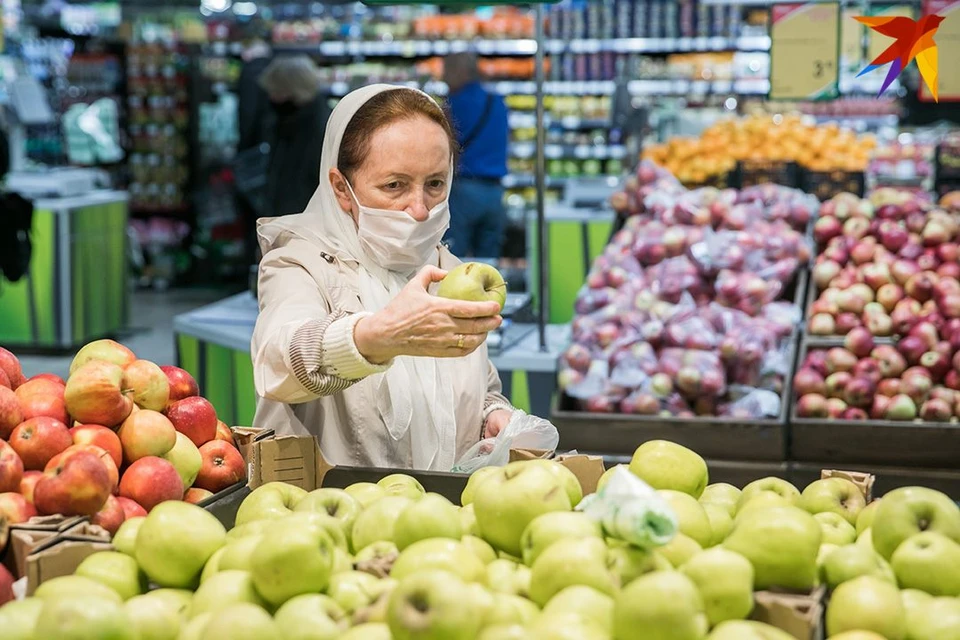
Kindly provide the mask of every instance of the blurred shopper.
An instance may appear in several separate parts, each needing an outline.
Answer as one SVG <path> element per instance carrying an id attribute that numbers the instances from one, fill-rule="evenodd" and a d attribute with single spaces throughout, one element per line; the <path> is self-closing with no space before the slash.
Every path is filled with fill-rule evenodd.
<path id="1" fill-rule="evenodd" d="M 451 211 L 451 226 L 446 238 L 453 253 L 461 257 L 500 258 L 506 218 L 501 180 L 507 173 L 508 127 L 506 106 L 501 96 L 489 92 L 481 85 L 476 56 L 470 53 L 457 53 L 444 59 L 444 79 L 449 88 L 449 110 L 461 151 L 457 179 L 452 186 L 450 197 Z"/>
<path id="2" fill-rule="evenodd" d="M 318 68 L 311 59 L 304 55 L 276 57 L 259 77 L 260 86 L 266 91 L 276 117 L 272 140 L 267 178 L 267 201 L 273 217 L 302 212 L 317 188 L 324 133 L 330 113 Z"/>

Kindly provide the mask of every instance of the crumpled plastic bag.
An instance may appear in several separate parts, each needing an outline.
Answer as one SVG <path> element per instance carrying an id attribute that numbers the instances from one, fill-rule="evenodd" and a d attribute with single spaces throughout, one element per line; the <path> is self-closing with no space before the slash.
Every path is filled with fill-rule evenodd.
<path id="1" fill-rule="evenodd" d="M 509 450 L 514 449 L 534 449 L 554 451 L 559 443 L 559 435 L 555 426 L 545 419 L 527 414 L 521 410 L 516 409 L 506 427 L 495 437 L 483 439 L 468 450 L 451 470 L 456 473 L 471 473 L 482 467 L 507 465 L 509 459 Z"/>
<path id="2" fill-rule="evenodd" d="M 607 484 L 597 492 L 583 498 L 576 508 L 601 525 L 606 536 L 624 541 L 646 550 L 650 550 L 667 544 L 677 533 L 678 523 L 675 514 L 667 502 L 650 486 L 622 466 L 614 469 Z"/>

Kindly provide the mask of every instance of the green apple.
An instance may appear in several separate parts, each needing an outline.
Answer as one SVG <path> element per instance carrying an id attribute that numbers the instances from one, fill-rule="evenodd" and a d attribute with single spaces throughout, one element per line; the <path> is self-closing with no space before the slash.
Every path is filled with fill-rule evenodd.
<path id="1" fill-rule="evenodd" d="M 868 504 L 864 508 L 857 517 L 856 525 L 856 529 L 858 536 L 865 530 L 871 527 L 875 517 L 878 508 L 882 501 L 878 498 L 873 500 Z"/>
<path id="2" fill-rule="evenodd" d="M 397 640 L 391 634 L 391 628 L 385 623 L 364 623 L 351 628 L 338 638 L 341 640 Z"/>
<path id="3" fill-rule="evenodd" d="M 340 573 L 344 571 L 348 571 L 353 569 L 353 556 L 341 548 L 335 546 L 334 553 L 334 557 L 332 570 L 332 574 Z"/>
<path id="4" fill-rule="evenodd" d="M 144 595 L 140 595 L 127 600 L 124 605 L 125 612 L 137 634 L 138 640 L 177 640 L 182 624 L 182 617 L 178 611 L 158 598 L 150 598 Z"/>
<path id="5" fill-rule="evenodd" d="M 590 537 L 586 538 L 568 538 L 557 541 L 540 554 L 531 569 L 530 599 L 542 608 L 555 594 L 572 585 L 583 585 L 590 586 L 604 593 L 614 594 L 618 585 L 617 576 L 607 565 L 607 548 L 602 539 Z"/>
<path id="6" fill-rule="evenodd" d="M 437 296 L 450 299 L 480 302 L 492 301 L 497 302 L 502 310 L 505 304 L 507 292 L 507 286 L 500 272 L 493 266 L 485 263 L 475 262 L 466 262 L 458 265 L 449 271 L 440 283 L 437 289 Z"/>
<path id="7" fill-rule="evenodd" d="M 193 592 L 187 590 L 179 589 L 162 588 L 147 592 L 145 595 L 137 597 L 142 598 L 156 599 L 165 606 L 176 612 L 182 619 L 186 619 L 189 615 L 190 609 L 192 605 L 193 596 Z"/>
<path id="8" fill-rule="evenodd" d="M 486 565 L 497 559 L 496 551 L 484 540 L 475 536 L 470 535 L 466 535 L 461 538 L 461 543 L 477 557 L 480 561 Z"/>
<path id="9" fill-rule="evenodd" d="M 374 576 L 365 572 L 353 570 L 333 575 L 326 592 L 348 615 L 352 615 L 357 611 L 372 604 L 380 595 L 384 589 L 380 580 Z"/>
<path id="10" fill-rule="evenodd" d="M 707 516 L 712 534 L 709 547 L 715 546 L 722 543 L 733 528 L 733 520 L 726 507 L 717 504 L 705 503 L 701 502 L 703 509 Z"/>
<path id="11" fill-rule="evenodd" d="M 926 531 L 932 531 L 942 534 L 956 542 L 960 542 L 960 508 L 946 495 L 938 491 L 921 487 L 906 487 L 897 489 L 886 494 L 877 510 L 871 527 L 873 544 L 879 554 L 889 560 L 902 542 L 916 534 Z"/>
<path id="12" fill-rule="evenodd" d="M 261 520 L 257 520 L 241 525 L 235 527 L 227 532 L 227 541 L 234 541 L 249 536 L 257 536 L 261 535 L 272 525 L 273 519 L 265 519 Z"/>
<path id="13" fill-rule="evenodd" d="M 746 514 L 756 511 L 777 507 L 784 507 L 795 506 L 793 501 L 778 494 L 773 492 L 764 491 L 755 494 L 747 500 L 741 504 L 734 519 L 734 521 L 742 517 Z"/>
<path id="14" fill-rule="evenodd" d="M 295 511 L 300 512 L 305 511 L 323 513 L 341 521 L 345 533 L 349 534 L 352 530 L 353 524 L 363 508 L 360 503 L 343 489 L 331 488 L 322 488 L 310 492 L 295 506 Z"/>
<path id="15" fill-rule="evenodd" d="M 35 640 L 34 630 L 43 606 L 43 601 L 36 598 L 28 598 L 24 600 L 14 600 L 0 606 L 0 629 L 3 629 L 3 636 L 5 640 Z"/>
<path id="16" fill-rule="evenodd" d="M 226 532 L 223 526 L 212 514 L 197 506 L 180 501 L 166 501 L 154 507 L 140 528 L 136 541 L 135 557 L 141 568 L 152 582 L 162 587 L 187 588 L 196 585 L 206 561 L 225 543 Z"/>
<path id="17" fill-rule="evenodd" d="M 531 571 L 529 567 L 506 559 L 497 559 L 487 565 L 487 573 L 486 584 L 495 592 L 528 597 L 531 579 Z"/>
<path id="18" fill-rule="evenodd" d="M 679 532 L 693 539 L 702 547 L 710 547 L 713 537 L 713 533 L 710 526 L 710 521 L 704 509 L 697 500 L 688 494 L 671 490 L 661 490 L 657 492 L 667 501 L 676 516 Z"/>
<path id="19" fill-rule="evenodd" d="M 787 481 L 780 478 L 771 476 L 759 479 L 746 485 L 742 491 L 738 504 L 738 512 L 746 504 L 760 494 L 768 492 L 773 493 L 783 498 L 789 503 L 796 506 L 799 503 L 801 495 L 798 489 L 793 485 Z"/>
<path id="20" fill-rule="evenodd" d="M 740 489 L 728 483 L 715 483 L 707 485 L 699 499 L 700 503 L 704 505 L 713 505 L 723 508 L 731 518 L 736 515 L 741 493 Z"/>
<path id="21" fill-rule="evenodd" d="M 335 545 L 326 530 L 318 524 L 304 520 L 293 524 L 284 519 L 279 521 L 264 534 L 263 542 L 254 552 L 250 560 L 252 579 L 257 590 L 271 606 L 277 607 L 296 595 L 320 592 L 328 586 L 332 571 Z"/>
<path id="22" fill-rule="evenodd" d="M 387 496 L 403 496 L 413 500 L 417 500 L 425 494 L 425 490 L 419 481 L 407 474 L 398 473 L 388 475 L 380 479 L 376 484 L 382 488 Z"/>
<path id="23" fill-rule="evenodd" d="M 471 474 L 461 494 L 461 505 L 465 507 L 471 504 L 473 500 L 477 486 L 486 478 L 497 472 L 499 468 L 492 466 L 479 468 Z"/>
<path id="24" fill-rule="evenodd" d="M 605 470 L 598 480 L 596 492 L 600 493 L 610 480 L 616 468 L 621 467 L 626 470 L 629 470 L 629 465 L 625 464 L 619 464 Z"/>
<path id="25" fill-rule="evenodd" d="M 960 544 L 941 534 L 931 530 L 912 536 L 899 545 L 891 559 L 891 565 L 901 587 L 921 590 L 936 596 L 960 596 Z"/>
<path id="26" fill-rule="evenodd" d="M 457 576 L 465 582 L 484 582 L 486 578 L 486 566 L 468 548 L 458 541 L 445 538 L 433 538 L 416 542 L 402 551 L 393 566 L 390 574 L 392 578 L 402 581 L 407 577 L 423 570 L 430 569 L 444 570 Z"/>
<path id="27" fill-rule="evenodd" d="M 523 562 L 528 566 L 532 566 L 537 557 L 547 548 L 556 541 L 564 538 L 601 537 L 602 533 L 600 524 L 582 512 L 556 511 L 539 515 L 531 521 L 522 533 L 520 544 Z"/>
<path id="28" fill-rule="evenodd" d="M 613 622 L 615 640 L 630 640 L 638 638 L 638 632 L 645 638 L 668 640 L 701 640 L 707 635 L 708 621 L 703 600 L 694 583 L 682 573 L 675 571 L 659 571 L 642 576 L 623 588 L 615 598 Z"/>
<path id="29" fill-rule="evenodd" d="M 543 616 L 551 617 L 573 613 L 603 629 L 608 633 L 612 633 L 612 624 L 614 608 L 614 601 L 610 594 L 599 591 L 592 587 L 584 585 L 575 585 L 565 588 L 553 596 L 543 609 Z"/>
<path id="30" fill-rule="evenodd" d="M 839 585 L 833 593 L 826 612 L 826 630 L 829 637 L 847 631 L 857 630 L 872 631 L 879 634 L 888 640 L 906 640 L 906 616 L 899 590 L 887 581 L 871 576 L 862 576 Z"/>
<path id="31" fill-rule="evenodd" d="M 135 559 L 126 554 L 114 551 L 102 551 L 87 556 L 79 565 L 75 571 L 75 575 L 87 577 L 113 589 L 124 600 L 143 594 L 147 588 L 147 578 L 140 569 Z"/>
<path id="32" fill-rule="evenodd" d="M 65 640 L 137 640 L 137 635 L 121 603 L 91 595 L 76 594 L 65 598 L 46 598 L 36 623 L 34 634 L 36 639 Z"/>
<path id="33" fill-rule="evenodd" d="M 269 482 L 253 490 L 243 501 L 238 509 L 235 521 L 235 527 L 259 520 L 275 519 L 288 515 L 307 494 L 304 489 L 284 482 Z"/>
<path id="34" fill-rule="evenodd" d="M 562 483 L 566 491 L 570 501 L 571 507 L 575 507 L 583 499 L 583 492 L 578 478 L 572 471 L 560 463 L 554 460 L 538 459 L 522 461 L 522 464 L 541 466 L 555 475 Z"/>
<path id="35" fill-rule="evenodd" d="M 77 597 L 91 597 L 115 602 L 119 604 L 123 601 L 119 594 L 113 589 L 93 579 L 82 576 L 71 575 L 53 578 L 40 584 L 34 592 L 33 597 L 42 600 L 65 600 Z"/>
<path id="36" fill-rule="evenodd" d="M 518 624 L 494 624 L 496 625 L 487 626 L 482 629 L 479 636 L 475 640 L 530 640 L 530 633 L 524 625 Z"/>
<path id="37" fill-rule="evenodd" d="M 674 566 L 658 551 L 649 551 L 619 540 L 608 540 L 608 566 L 618 575 L 620 585 L 625 585 L 642 575 L 659 570 L 671 570 Z"/>
<path id="38" fill-rule="evenodd" d="M 199 582 L 202 584 L 218 572 L 220 571 L 220 561 L 225 551 L 230 544 L 217 550 L 205 564 L 200 576 Z"/>
<path id="39" fill-rule="evenodd" d="M 213 617 L 213 613 L 207 613 L 188 620 L 181 625 L 181 631 L 177 640 L 201 640 L 205 629 L 208 624 Z"/>
<path id="40" fill-rule="evenodd" d="M 847 631 L 831 636 L 829 640 L 886 640 L 884 637 L 871 631 L 857 630 Z"/>
<path id="41" fill-rule="evenodd" d="M 691 559 L 703 551 L 701 545 L 691 538 L 681 533 L 677 533 L 671 541 L 657 550 L 658 554 L 668 561 L 673 568 L 679 568 Z"/>
<path id="42" fill-rule="evenodd" d="M 355 564 L 372 563 L 389 563 L 391 566 L 399 554 L 399 552 L 395 544 L 390 541 L 377 541 L 365 547 L 356 553 L 354 557 Z"/>
<path id="43" fill-rule="evenodd" d="M 482 625 L 481 609 L 471 596 L 472 590 L 456 575 L 442 570 L 428 569 L 403 578 L 391 594 L 388 607 L 388 624 L 394 640 L 407 640 L 455 638 L 474 638 Z"/>
<path id="44" fill-rule="evenodd" d="M 854 543 L 857 536 L 855 528 L 841 515 L 834 512 L 827 511 L 825 512 L 814 513 L 814 517 L 821 527 L 822 533 L 822 543 L 835 544 L 839 546 Z"/>
<path id="45" fill-rule="evenodd" d="M 374 502 L 360 513 L 354 523 L 350 538 L 354 553 L 377 541 L 394 541 L 395 525 L 400 515 L 414 501 L 407 497 L 392 495 L 388 495 Z"/>
<path id="46" fill-rule="evenodd" d="M 844 478 L 834 477 L 815 481 L 805 488 L 801 495 L 799 506 L 813 514 L 829 512 L 839 514 L 852 526 L 856 524 L 858 516 L 866 506 L 866 500 L 860 489 L 851 481 Z"/>
<path id="47" fill-rule="evenodd" d="M 217 573 L 199 587 L 194 595 L 189 616 L 193 618 L 204 613 L 214 613 L 236 603 L 249 603 L 265 608 L 266 603 L 256 590 L 251 574 L 247 571 L 233 570 L 226 570 Z"/>
<path id="48" fill-rule="evenodd" d="M 818 553 L 817 560 L 818 572 L 819 570 L 822 580 L 823 574 L 823 565 L 828 555 L 839 547 L 838 545 L 829 543 L 821 543 Z"/>
<path id="49" fill-rule="evenodd" d="M 737 620 L 724 622 L 714 628 L 708 637 L 708 640 L 795 640 L 794 636 L 768 624 L 762 622 Z"/>
<path id="50" fill-rule="evenodd" d="M 394 541 L 401 551 L 417 541 L 432 538 L 448 538 L 459 540 L 463 534 L 458 508 L 441 495 L 433 493 L 426 493 L 421 499 L 405 508 L 397 519 L 394 528 Z"/>
<path id="51" fill-rule="evenodd" d="M 349 621 L 341 608 L 327 596 L 319 594 L 304 594 L 290 599 L 279 608 L 274 617 L 274 622 L 283 640 L 334 640 L 340 638 Z M 336 612 L 331 616 L 331 604 Z"/>
<path id="52" fill-rule="evenodd" d="M 857 536 L 856 544 L 863 546 L 875 552 L 877 552 L 873 544 L 872 533 L 872 527 L 868 527 L 861 533 Z"/>
<path id="53" fill-rule="evenodd" d="M 906 616 L 907 638 L 911 639 L 917 636 L 916 630 L 921 629 L 925 623 L 926 615 L 923 608 L 933 600 L 935 597 L 922 591 L 915 589 L 903 589 L 900 593 Z"/>
<path id="54" fill-rule="evenodd" d="M 684 564 L 680 571 L 696 585 L 703 600 L 707 617 L 711 627 L 728 620 L 742 620 L 748 617 L 753 608 L 753 567 L 747 559 L 738 554 L 723 548 L 713 548 L 697 555 Z"/>
<path id="55" fill-rule="evenodd" d="M 121 524 L 113 538 L 112 543 L 115 549 L 120 552 L 131 556 L 135 556 L 135 546 L 136 540 L 140 527 L 145 520 L 144 516 L 138 516 L 127 519 Z"/>
<path id="56" fill-rule="evenodd" d="M 562 481 L 554 473 L 540 465 L 532 465 L 521 461 L 511 463 L 491 475 L 478 486 L 474 498 L 473 506 L 480 535 L 495 548 L 516 557 L 522 556 L 521 537 L 528 524 L 541 514 L 556 511 L 570 511 L 572 506 Z"/>
<path id="57" fill-rule="evenodd" d="M 937 597 L 919 605 L 916 615 L 907 614 L 907 639 L 912 640 L 960 640 L 960 599 L 947 597 Z"/>
<path id="58" fill-rule="evenodd" d="M 174 446 L 166 453 L 160 456 L 173 465 L 181 479 L 185 488 L 192 486 L 203 464 L 203 459 L 196 445 L 185 435 L 178 430 Z"/>
<path id="59" fill-rule="evenodd" d="M 562 613 L 556 616 L 540 616 L 527 627 L 527 635 L 522 636 L 525 640 L 610 640 L 610 634 L 592 620 L 586 619 L 576 613 Z"/>
<path id="60" fill-rule="evenodd" d="M 464 535 L 468 535 L 479 536 L 479 530 L 477 526 L 473 504 L 472 503 L 459 509 L 458 512 L 461 524 L 461 529 Z"/>
<path id="61" fill-rule="evenodd" d="M 808 512 L 795 507 L 774 507 L 745 514 L 736 521 L 733 530 L 724 542 L 723 547 L 741 554 L 753 564 L 755 575 L 755 589 L 762 590 L 778 587 L 803 591 L 808 591 L 818 582 L 817 560 L 822 534 L 820 525 Z"/>
<path id="62" fill-rule="evenodd" d="M 281 636 L 271 616 L 259 606 L 248 603 L 235 603 L 212 614 L 208 622 L 204 627 L 200 637 L 201 640 L 222 640 L 226 638 L 233 640 L 281 640 Z"/>
<path id="63" fill-rule="evenodd" d="M 249 571 L 251 566 L 251 558 L 255 550 L 263 541 L 264 535 L 251 535 L 229 543 L 214 555 L 217 561 L 217 571 L 234 570 Z M 208 565 L 215 559 L 212 558 Z"/>
<path id="64" fill-rule="evenodd" d="M 837 547 L 828 553 L 823 560 L 820 569 L 821 576 L 824 583 L 830 590 L 836 589 L 840 584 L 865 575 L 880 578 L 892 583 L 897 584 L 892 570 L 886 562 L 872 550 L 862 545 L 852 544 Z"/>
<path id="65" fill-rule="evenodd" d="M 680 491 L 698 499 L 702 495 L 709 480 L 707 465 L 702 457 L 686 447 L 664 440 L 653 440 L 640 445 L 634 452 L 628 468 L 631 472 L 655 489 Z"/>
<path id="66" fill-rule="evenodd" d="M 493 593 L 490 610 L 483 614 L 482 623 L 484 629 L 493 626 L 498 626 L 514 624 L 525 625 L 530 624 L 540 614 L 540 610 L 529 600 L 519 596 L 501 593 Z"/>
<path id="67" fill-rule="evenodd" d="M 288 515 L 281 519 L 283 526 L 296 526 L 301 523 L 311 526 L 316 526 L 324 530 L 329 536 L 335 547 L 345 550 L 349 549 L 348 542 L 348 537 L 345 532 L 343 521 L 325 513 L 324 512 L 295 512 Z M 266 535 L 269 530 L 263 534 Z"/>
<path id="68" fill-rule="evenodd" d="M 386 493 L 383 488 L 374 483 L 366 482 L 358 482 L 350 485 L 344 488 L 345 492 L 356 500 L 360 504 L 361 508 L 365 508 L 386 495 Z"/>

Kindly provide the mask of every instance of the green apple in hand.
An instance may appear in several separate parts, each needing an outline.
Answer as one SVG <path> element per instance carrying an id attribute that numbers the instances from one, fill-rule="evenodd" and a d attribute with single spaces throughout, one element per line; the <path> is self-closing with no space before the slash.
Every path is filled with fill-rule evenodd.
<path id="1" fill-rule="evenodd" d="M 646 638 L 665 640 L 702 640 L 706 636 L 708 622 L 702 597 L 693 582 L 678 571 L 659 571 L 642 576 L 625 587 L 615 597 L 613 624 L 615 640 L 635 640 L 639 634 Z"/>
<path id="2" fill-rule="evenodd" d="M 339 639 L 349 621 L 344 611 L 327 596 L 319 594 L 304 594 L 290 599 L 279 608 L 274 617 L 274 622 L 283 640 L 334 640 Z M 334 612 L 331 616 L 331 605 Z"/>
<path id="3" fill-rule="evenodd" d="M 865 506 L 858 516 L 855 524 L 858 537 L 865 530 L 871 527 L 877 510 L 882 501 L 882 500 L 878 498 L 873 500 Z"/>
<path id="4" fill-rule="evenodd" d="M 490 301 L 497 302 L 502 310 L 506 302 L 507 286 L 502 276 L 496 268 L 488 264 L 475 262 L 467 262 L 458 265 L 449 271 L 440 283 L 437 289 L 437 296 L 445 298 L 459 300 L 478 302 Z"/>
<path id="5" fill-rule="evenodd" d="M 416 500 L 420 499 L 425 493 L 425 489 L 418 480 L 409 475 L 401 473 L 387 475 L 380 479 L 376 484 L 383 489 L 386 496 L 401 496 Z"/>
<path id="6" fill-rule="evenodd" d="M 280 633 L 270 615 L 260 607 L 247 603 L 235 603 L 211 615 L 200 636 L 201 640 L 222 640 L 226 638 L 233 640 L 281 640 Z"/>
<path id="7" fill-rule="evenodd" d="M 817 559 L 822 536 L 820 524 L 810 514 L 796 507 L 775 507 L 744 514 L 738 518 L 731 533 L 722 546 L 742 555 L 752 563 L 755 573 L 755 589 L 760 590 L 778 587 L 803 591 L 808 591 L 818 582 Z"/>
<path id="8" fill-rule="evenodd" d="M 834 544 L 839 546 L 854 543 L 856 539 L 856 529 L 843 516 L 834 512 L 827 512 L 814 513 L 814 519 L 818 522 L 821 527 L 822 533 L 822 543 Z"/>
<path id="9" fill-rule="evenodd" d="M 122 523 L 114 536 L 112 543 L 116 550 L 132 557 L 135 555 L 135 546 L 137 535 L 142 524 L 146 518 L 142 516 L 138 516 L 126 520 Z"/>
<path id="10" fill-rule="evenodd" d="M 125 602 L 124 607 L 125 612 L 137 634 L 138 640 L 177 640 L 182 623 L 182 617 L 178 610 L 161 599 L 148 597 L 143 595 L 133 597 Z"/>
<path id="11" fill-rule="evenodd" d="M 251 557 L 251 572 L 256 589 L 269 604 L 279 606 L 296 595 L 323 591 L 328 585 L 332 571 L 335 545 L 326 530 L 319 525 L 303 521 L 293 524 L 281 519 L 264 534 L 263 541 Z"/>
<path id="12" fill-rule="evenodd" d="M 658 548 L 656 553 L 668 561 L 673 568 L 679 568 L 695 556 L 703 552 L 702 546 L 691 538 L 681 533 L 677 533 L 669 543 Z"/>
<path id="13" fill-rule="evenodd" d="M 756 621 L 747 621 L 739 620 L 724 622 L 714 628 L 708 637 L 708 640 L 795 640 L 794 636 L 768 624 Z"/>
<path id="14" fill-rule="evenodd" d="M 13 600 L 0 607 L 0 627 L 3 631 L 5 640 L 35 640 L 34 631 L 43 606 L 43 601 L 35 598 L 29 598 L 24 600 Z"/>
<path id="15" fill-rule="evenodd" d="M 736 515 L 741 493 L 740 489 L 728 483 L 714 483 L 707 486 L 704 490 L 699 499 L 700 503 L 704 505 L 713 505 L 723 508 L 731 518 Z"/>
<path id="16" fill-rule="evenodd" d="M 707 466 L 703 458 L 686 447 L 665 440 L 653 440 L 643 444 L 634 451 L 628 470 L 655 489 L 679 491 L 690 495 L 695 498 L 699 498 L 707 486 L 709 477 Z"/>
<path id="17" fill-rule="evenodd" d="M 200 585 L 193 597 L 189 618 L 193 618 L 204 613 L 214 613 L 236 603 L 249 603 L 265 608 L 266 604 L 257 591 L 250 573 L 246 571 L 234 570 L 226 570 L 218 573 Z"/>
<path id="18" fill-rule="evenodd" d="M 391 569 L 390 577 L 402 581 L 407 577 L 425 569 L 440 569 L 456 575 L 465 582 L 484 582 L 486 577 L 486 565 L 482 562 L 466 547 L 458 541 L 447 538 L 432 538 L 416 542 L 402 551 Z"/>
<path id="19" fill-rule="evenodd" d="M 960 599 L 947 597 L 936 597 L 918 606 L 916 614 L 912 616 L 908 611 L 907 620 L 907 639 L 912 640 L 960 640 Z"/>
<path id="20" fill-rule="evenodd" d="M 487 577 L 486 582 L 493 592 L 528 597 L 531 579 L 531 571 L 529 567 L 507 559 L 497 559 L 487 565 Z"/>
<path id="21" fill-rule="evenodd" d="M 838 586 L 833 593 L 826 612 L 826 629 L 829 637 L 847 631 L 857 630 L 872 631 L 879 634 L 888 640 L 906 640 L 906 616 L 899 590 L 896 586 L 885 580 L 871 576 L 861 576 Z"/>
<path id="22" fill-rule="evenodd" d="M 771 476 L 759 479 L 748 484 L 743 489 L 738 504 L 738 513 L 749 502 L 761 494 L 766 493 L 772 493 L 784 499 L 790 504 L 795 506 L 799 503 L 801 495 L 798 489 L 789 482 L 780 478 Z"/>
<path id="23" fill-rule="evenodd" d="M 557 511 L 539 515 L 531 521 L 523 532 L 520 542 L 523 562 L 528 566 L 532 566 L 534 562 L 542 552 L 556 541 L 564 538 L 601 537 L 602 533 L 598 523 L 582 512 Z"/>
<path id="24" fill-rule="evenodd" d="M 137 562 L 150 580 L 160 586 L 176 588 L 187 588 L 196 585 L 206 561 L 225 543 L 226 532 L 223 526 L 212 514 L 197 506 L 183 502 L 167 501 L 156 506 L 146 518 L 137 535 L 135 555 Z"/>
<path id="25" fill-rule="evenodd" d="M 494 474 L 498 471 L 499 467 L 491 466 L 479 468 L 471 474 L 461 494 L 461 505 L 465 507 L 471 504 L 477 488 L 484 479 Z"/>
<path id="26" fill-rule="evenodd" d="M 666 501 L 673 511 L 677 519 L 679 532 L 694 540 L 702 547 L 709 547 L 713 538 L 713 533 L 710 526 L 710 521 L 704 509 L 697 500 L 688 494 L 671 490 L 662 490 L 658 492 Z"/>
<path id="27" fill-rule="evenodd" d="M 614 601 L 610 594 L 604 593 L 588 586 L 582 585 L 576 585 L 564 588 L 552 597 L 543 609 L 543 615 L 547 617 L 554 617 L 566 613 L 571 613 L 591 622 L 603 629 L 608 633 L 612 633 L 611 623 L 612 624 L 614 608 Z"/>
<path id="28" fill-rule="evenodd" d="M 897 584 L 892 570 L 888 563 L 872 550 L 862 545 L 848 544 L 836 547 L 825 556 L 820 568 L 821 578 L 828 589 L 833 590 L 843 583 L 862 576 L 872 576 Z"/>
<path id="29" fill-rule="evenodd" d="M 114 551 L 103 551 L 87 556 L 80 564 L 75 571 L 75 575 L 87 577 L 113 589 L 124 601 L 144 593 L 147 588 L 147 579 L 133 558 L 126 554 Z"/>
<path id="30" fill-rule="evenodd" d="M 835 477 L 818 480 L 807 486 L 802 493 L 799 506 L 813 514 L 828 512 L 840 515 L 851 525 L 855 525 L 859 515 L 866 505 L 865 497 L 858 487 L 851 481 L 844 478 Z"/>
<path id="31" fill-rule="evenodd" d="M 137 640 L 137 635 L 121 603 L 89 595 L 77 595 L 72 597 L 46 599 L 35 626 L 35 639 L 77 640 Z"/>
<path id="32" fill-rule="evenodd" d="M 946 495 L 938 491 L 921 487 L 903 487 L 887 493 L 877 509 L 871 529 L 873 545 L 881 556 L 889 560 L 903 541 L 919 533 L 926 531 L 932 531 L 942 534 L 956 542 L 960 542 L 960 508 Z"/>
<path id="33" fill-rule="evenodd" d="M 451 502 L 441 495 L 433 493 L 427 493 L 421 499 L 405 508 L 397 519 L 394 528 L 394 541 L 401 551 L 418 541 L 433 538 L 448 538 L 459 540 L 463 534 L 459 511 Z"/>
<path id="34" fill-rule="evenodd" d="M 901 587 L 921 590 L 936 596 L 960 596 L 960 544 L 933 530 L 913 535 L 898 546 L 891 559 L 891 565 Z"/>
<path id="35" fill-rule="evenodd" d="M 431 638 L 473 638 L 478 634 L 483 622 L 480 608 L 473 597 L 471 588 L 457 576 L 446 571 L 427 569 L 401 580 L 390 596 L 388 608 L 388 624 L 394 640 L 415 640 Z"/>
<path id="36" fill-rule="evenodd" d="M 537 558 L 531 569 L 530 597 L 533 602 L 542 607 L 557 593 L 567 587 L 574 585 L 586 585 L 611 595 L 615 592 L 618 585 L 617 576 L 608 565 L 607 548 L 600 538 L 587 537 L 562 539 L 550 546 Z"/>
<path id="37" fill-rule="evenodd" d="M 685 563 L 680 571 L 696 585 L 704 602 L 706 614 L 711 627 L 724 621 L 744 619 L 748 617 L 753 608 L 753 567 L 747 559 L 738 554 L 723 548 L 713 548 L 697 555 Z"/>
<path id="38" fill-rule="evenodd" d="M 401 496 L 384 496 L 363 510 L 358 516 L 354 523 L 350 538 L 352 549 L 355 553 L 375 542 L 382 541 L 394 541 L 395 525 L 402 512 L 414 502 L 410 498 Z"/>

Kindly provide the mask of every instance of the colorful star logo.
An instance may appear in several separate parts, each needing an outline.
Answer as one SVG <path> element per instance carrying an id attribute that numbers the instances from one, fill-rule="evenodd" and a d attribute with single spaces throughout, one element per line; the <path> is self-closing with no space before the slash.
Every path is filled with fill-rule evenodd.
<path id="1" fill-rule="evenodd" d="M 869 17 L 859 16 L 854 18 L 878 33 L 896 39 L 893 43 L 860 72 L 857 78 L 879 67 L 892 63 L 880 90 L 881 95 L 893 81 L 912 60 L 916 59 L 923 80 L 936 101 L 938 101 L 938 61 L 937 46 L 933 38 L 944 17 L 936 15 L 926 15 L 918 21 L 907 17 Z"/>

